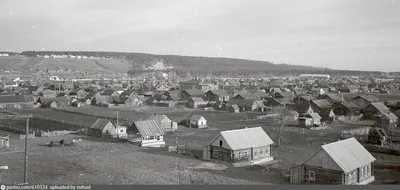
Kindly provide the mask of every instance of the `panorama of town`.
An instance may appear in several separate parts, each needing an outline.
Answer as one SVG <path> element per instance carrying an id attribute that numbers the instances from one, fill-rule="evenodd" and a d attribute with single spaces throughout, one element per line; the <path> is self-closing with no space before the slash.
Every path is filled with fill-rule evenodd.
<path id="1" fill-rule="evenodd" d="M 400 184 L 400 130 L 398 126 L 400 114 L 400 79 L 388 76 L 338 76 L 313 72 L 290 76 L 240 77 L 204 76 L 177 76 L 172 67 L 159 60 L 145 69 L 146 73 L 129 74 L 125 68 L 118 68 L 119 72 L 98 72 L 96 67 L 109 68 L 113 65 L 126 64 L 120 59 L 77 55 L 37 55 L 28 57 L 3 53 L 0 60 L 5 66 L 1 68 L 0 115 L 0 148 L 1 183 L 10 184 L 187 184 L 195 185 L 222 184 Z"/>

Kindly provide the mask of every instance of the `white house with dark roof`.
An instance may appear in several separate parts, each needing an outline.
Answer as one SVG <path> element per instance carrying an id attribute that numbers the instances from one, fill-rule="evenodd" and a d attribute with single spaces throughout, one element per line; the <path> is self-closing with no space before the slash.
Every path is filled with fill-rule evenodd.
<path id="1" fill-rule="evenodd" d="M 203 150 L 203 158 L 207 160 L 213 159 L 217 160 L 221 160 L 225 161 L 230 162 L 236 167 L 265 163 L 266 162 L 273 160 L 273 158 L 271 155 L 271 145 L 274 143 L 264 130 L 260 127 L 255 127 L 253 128 L 249 128 L 233 130 L 225 131 L 220 132 Z"/>
<path id="2" fill-rule="evenodd" d="M 368 184 L 374 181 L 374 162 L 376 159 L 354 138 L 346 139 L 321 146 L 321 148 L 305 161 L 302 164 L 291 167 L 290 172 L 290 182 L 293 184 L 309 183 L 310 184 L 330 184 L 353 185 L 363 185 Z"/>

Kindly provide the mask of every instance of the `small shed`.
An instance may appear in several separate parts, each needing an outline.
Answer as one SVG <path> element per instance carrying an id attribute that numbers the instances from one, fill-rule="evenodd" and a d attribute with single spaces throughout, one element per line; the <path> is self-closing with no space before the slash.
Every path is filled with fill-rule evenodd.
<path id="1" fill-rule="evenodd" d="M 106 119 L 98 119 L 90 126 L 92 127 L 88 128 L 88 135 L 91 136 L 100 137 L 113 136 L 117 134 L 116 126 L 110 121 Z"/>
<path id="2" fill-rule="evenodd" d="M 190 117 L 189 122 L 189 127 L 192 128 L 192 127 L 199 128 L 205 128 L 209 127 L 207 125 L 207 121 L 203 116 L 199 115 L 192 115 L 194 116 Z"/>

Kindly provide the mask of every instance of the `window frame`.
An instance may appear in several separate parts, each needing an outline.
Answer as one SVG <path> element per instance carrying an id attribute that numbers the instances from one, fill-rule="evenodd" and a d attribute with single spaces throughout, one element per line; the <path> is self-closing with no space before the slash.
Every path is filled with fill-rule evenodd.
<path id="1" fill-rule="evenodd" d="M 313 171 L 309 170 L 308 173 L 308 180 L 311 181 L 315 181 L 315 171 Z"/>
<path id="2" fill-rule="evenodd" d="M 218 158 L 219 154 L 218 150 L 213 150 L 213 158 Z"/>

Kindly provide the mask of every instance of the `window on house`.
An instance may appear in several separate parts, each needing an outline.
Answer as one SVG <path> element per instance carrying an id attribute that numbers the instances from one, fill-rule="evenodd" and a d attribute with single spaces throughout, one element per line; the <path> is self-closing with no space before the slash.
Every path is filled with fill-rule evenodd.
<path id="1" fill-rule="evenodd" d="M 315 181 L 315 172 L 313 171 L 309 171 L 309 175 L 308 176 L 310 181 Z"/>
<path id="2" fill-rule="evenodd" d="M 157 136 L 157 140 L 160 140 L 160 136 Z"/>
<path id="3" fill-rule="evenodd" d="M 123 133 L 123 129 L 121 129 L 120 132 Z"/>
<path id="4" fill-rule="evenodd" d="M 362 167 L 359 171 L 360 171 L 359 175 L 361 179 L 364 175 L 363 171 L 364 172 L 363 168 Z"/>
<path id="5" fill-rule="evenodd" d="M 257 156 L 257 150 L 254 150 L 254 156 Z"/>
<path id="6" fill-rule="evenodd" d="M 238 153 L 238 158 L 241 158 L 241 152 Z"/>
<path id="7" fill-rule="evenodd" d="M 149 139 L 150 140 L 154 140 L 155 139 L 154 136 L 150 136 Z"/>
<path id="8" fill-rule="evenodd" d="M 223 145 L 223 141 L 221 139 L 219 145 L 222 146 Z"/>
<path id="9" fill-rule="evenodd" d="M 248 157 L 248 152 L 246 152 L 248 151 L 244 152 L 244 157 Z"/>
<path id="10" fill-rule="evenodd" d="M 216 158 L 218 157 L 218 150 L 214 150 L 213 153 L 213 157 Z"/>
<path id="11" fill-rule="evenodd" d="M 260 149 L 260 154 L 263 154 L 263 149 Z"/>
<path id="12" fill-rule="evenodd" d="M 106 134 L 109 134 L 109 132 L 110 131 L 106 130 Z"/>

